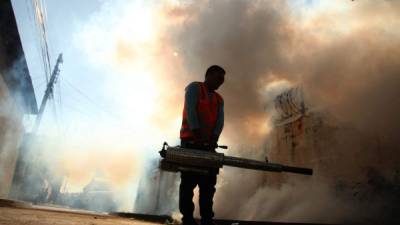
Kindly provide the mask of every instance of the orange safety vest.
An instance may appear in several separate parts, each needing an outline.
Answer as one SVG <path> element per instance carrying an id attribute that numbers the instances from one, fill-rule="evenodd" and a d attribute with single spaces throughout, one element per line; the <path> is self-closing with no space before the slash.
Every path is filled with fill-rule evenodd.
<path id="1" fill-rule="evenodd" d="M 200 128 L 202 134 L 206 135 L 206 138 L 211 139 L 212 135 L 213 135 L 213 131 L 216 125 L 218 113 L 218 109 L 223 100 L 221 96 L 216 92 L 209 97 L 208 91 L 206 85 L 202 82 L 198 82 L 200 90 L 198 97 L 197 106 L 197 112 Z M 187 114 L 186 105 L 184 105 L 181 130 L 180 131 L 180 139 L 190 139 L 194 137 L 193 133 L 190 129 L 187 119 Z"/>

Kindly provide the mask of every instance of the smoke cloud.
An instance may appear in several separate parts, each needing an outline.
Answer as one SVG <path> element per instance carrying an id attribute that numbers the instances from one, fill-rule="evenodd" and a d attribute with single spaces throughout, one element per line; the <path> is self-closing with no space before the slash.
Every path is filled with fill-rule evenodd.
<path id="1" fill-rule="evenodd" d="M 169 33 L 171 40 L 182 56 L 184 68 L 190 74 L 203 74 L 208 65 L 219 64 L 227 70 L 226 82 L 220 91 L 225 98 L 226 122 L 223 139 L 235 149 L 232 153 L 259 158 L 263 157 L 260 150 L 266 140 L 273 138 L 268 136 L 273 126 L 266 109 L 271 109 L 264 93 L 279 81 L 285 83 L 274 95 L 289 85 L 302 85 L 309 105 L 322 109 L 342 124 L 348 124 L 365 138 L 360 140 L 358 136 L 346 137 L 344 133 L 336 137 L 339 143 L 333 146 L 321 146 L 332 154 L 318 156 L 337 158 L 336 165 L 328 163 L 322 167 L 332 167 L 326 170 L 316 167 L 317 173 L 310 182 L 298 182 L 294 185 L 285 185 L 279 189 L 263 188 L 265 177 L 244 172 L 231 173 L 229 169 L 223 174 L 216 198 L 217 215 L 227 218 L 258 219 L 272 219 L 281 221 L 338 222 L 366 220 L 362 215 L 367 206 L 362 206 L 354 199 L 335 194 L 335 180 L 323 179 L 334 166 L 341 166 L 339 170 L 355 181 L 362 177 L 366 180 L 368 175 L 364 169 L 372 166 L 391 181 L 398 166 L 398 143 L 395 137 L 399 131 L 398 115 L 400 108 L 399 99 L 399 55 L 400 39 L 394 25 L 399 25 L 399 3 L 391 1 L 335 2 L 311 6 L 295 10 L 296 2 L 226 1 L 202 1 L 201 3 L 167 9 L 171 18 L 180 18 L 180 22 Z M 371 217 L 381 218 L 384 213 L 377 202 Z M 372 191 L 367 198 L 374 199 L 378 198 Z M 378 141 L 379 145 L 372 143 L 371 138 Z"/>
<path id="2" fill-rule="evenodd" d="M 268 83 L 281 79 L 274 73 L 279 73 L 286 62 L 285 57 L 281 50 L 291 39 L 290 35 L 292 31 L 288 28 L 285 16 L 289 11 L 287 3 L 265 3 L 258 1 L 250 3 L 245 1 L 239 1 L 232 3 L 224 1 L 204 1 L 196 7 L 190 6 L 187 11 L 181 8 L 181 14 L 185 13 L 191 16 L 189 21 L 183 22 L 171 32 L 173 44 L 177 46 L 179 52 L 182 52 L 183 63 L 186 69 L 190 74 L 203 75 L 205 70 L 209 65 L 218 64 L 224 67 L 227 71 L 226 82 L 220 90 L 225 98 L 226 112 L 226 127 L 224 136 L 232 140 L 241 140 L 233 145 L 258 146 L 266 134 L 265 130 L 259 130 L 260 125 L 267 123 L 262 94 Z"/>

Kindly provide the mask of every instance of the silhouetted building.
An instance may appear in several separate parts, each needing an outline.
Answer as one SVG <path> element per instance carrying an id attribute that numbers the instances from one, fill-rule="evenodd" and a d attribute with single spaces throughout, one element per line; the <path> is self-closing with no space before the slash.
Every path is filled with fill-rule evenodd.
<path id="1" fill-rule="evenodd" d="M 12 5 L 10 0 L 0 1 L 0 185 L 0 198 L 8 197 L 12 182 L 21 144 L 24 136 L 23 118 L 24 114 L 37 114 L 37 104 L 31 79 L 26 62 L 13 10 Z"/>

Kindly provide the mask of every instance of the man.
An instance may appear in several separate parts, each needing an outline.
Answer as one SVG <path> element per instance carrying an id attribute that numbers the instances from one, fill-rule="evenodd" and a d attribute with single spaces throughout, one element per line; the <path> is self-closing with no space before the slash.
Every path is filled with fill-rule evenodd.
<path id="1" fill-rule="evenodd" d="M 180 133 L 181 142 L 181 146 L 185 148 L 190 148 L 208 151 L 214 151 L 217 146 L 217 142 L 222 131 L 224 122 L 223 98 L 215 91 L 224 83 L 225 70 L 219 66 L 213 65 L 207 69 L 204 82 L 192 82 L 186 88 L 182 125 Z M 213 225 L 213 220 L 214 214 L 212 209 L 218 170 L 210 170 L 208 175 L 204 175 L 188 172 L 182 172 L 179 197 L 179 209 L 183 216 L 182 221 L 183 225 L 197 225 L 193 217 L 194 205 L 192 201 L 194 188 L 198 185 L 200 194 L 199 201 L 201 220 L 201 225 Z"/>

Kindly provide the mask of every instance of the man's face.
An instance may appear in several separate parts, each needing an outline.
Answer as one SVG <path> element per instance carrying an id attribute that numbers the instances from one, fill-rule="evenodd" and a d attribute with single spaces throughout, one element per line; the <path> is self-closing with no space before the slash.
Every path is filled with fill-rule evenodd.
<path id="1" fill-rule="evenodd" d="M 224 82 L 224 77 L 225 75 L 221 73 L 214 73 L 207 76 L 206 80 L 208 88 L 211 90 L 217 90 Z"/>

